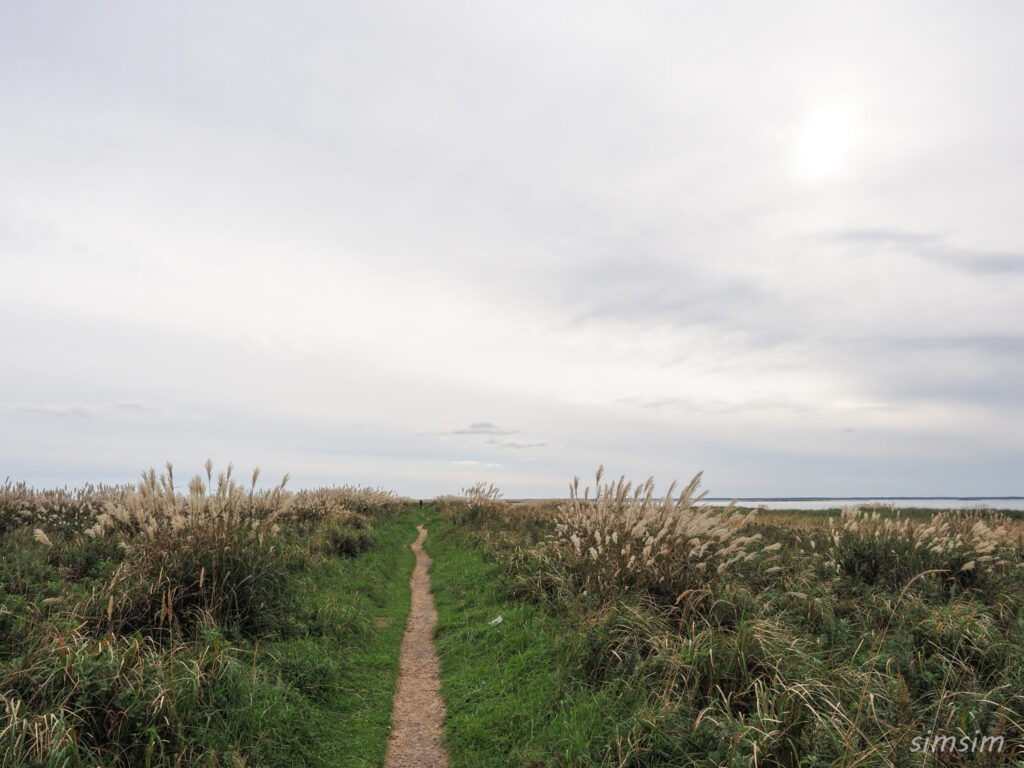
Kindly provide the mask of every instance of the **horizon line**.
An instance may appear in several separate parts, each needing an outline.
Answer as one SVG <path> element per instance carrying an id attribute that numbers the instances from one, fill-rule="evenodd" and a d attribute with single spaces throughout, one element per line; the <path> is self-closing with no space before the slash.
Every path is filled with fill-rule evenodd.
<path id="1" fill-rule="evenodd" d="M 848 495 L 827 497 L 823 496 L 810 496 L 770 497 L 766 496 L 744 497 L 723 496 L 715 497 L 702 497 L 698 501 L 719 501 L 726 502 L 759 501 L 778 502 L 793 501 L 797 502 L 820 501 L 906 501 L 910 500 L 931 501 L 940 500 L 963 501 L 1024 501 L 1024 495 L 976 496 L 954 496 L 950 495 L 928 496 L 854 496 Z M 507 499 L 511 501 L 532 501 L 545 500 L 551 498 L 569 498 L 567 497 L 518 497 Z M 664 496 L 654 498 L 664 499 Z"/>

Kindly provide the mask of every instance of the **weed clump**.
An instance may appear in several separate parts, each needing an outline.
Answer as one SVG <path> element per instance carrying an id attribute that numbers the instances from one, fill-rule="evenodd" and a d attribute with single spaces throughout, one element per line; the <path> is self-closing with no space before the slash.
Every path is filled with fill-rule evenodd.
<path id="1" fill-rule="evenodd" d="M 187 494 L 175 491 L 172 465 L 159 477 L 153 469 L 143 476 L 135 491 L 116 502 L 107 502 L 94 525 L 85 531 L 85 550 L 118 548 L 121 560 L 107 581 L 93 591 L 85 611 L 96 631 L 129 634 L 138 630 L 157 634 L 192 629 L 211 624 L 235 629 L 252 636 L 278 628 L 290 602 L 288 574 L 292 567 L 289 548 L 280 537 L 280 521 L 290 509 L 291 495 L 285 488 L 287 478 L 271 490 L 255 490 L 259 472 L 255 470 L 248 488 L 233 480 L 231 466 L 213 482 L 212 463 L 206 462 L 207 483 L 198 475 L 187 485 Z"/>
<path id="2" fill-rule="evenodd" d="M 24 527 L 39 528 L 56 537 L 76 535 L 92 525 L 108 503 L 121 501 L 127 494 L 133 493 L 133 487 L 121 485 L 91 484 L 72 490 L 66 488 L 41 490 L 30 488 L 24 483 L 12 483 L 9 478 L 0 487 L 0 534 L 5 534 Z"/>
<path id="3" fill-rule="evenodd" d="M 294 495 L 288 518 L 289 522 L 309 530 L 318 522 L 342 514 L 357 513 L 369 519 L 383 520 L 390 519 L 410 504 L 410 500 L 384 489 L 349 485 L 334 487 L 324 487 L 312 490 L 303 490 Z"/>
<path id="4" fill-rule="evenodd" d="M 279 742 L 285 728 L 295 735 L 282 765 L 308 761 L 303 745 L 315 743 L 314 727 L 302 714 L 315 700 L 335 707 L 341 663 L 323 647 L 339 648 L 343 638 L 372 625 L 333 597 L 323 601 L 315 575 L 326 558 L 363 554 L 376 540 L 369 514 L 390 515 L 400 502 L 393 494 L 348 487 L 294 495 L 286 489 L 287 479 L 267 490 L 257 489 L 258 469 L 246 485 L 234 480 L 232 467 L 215 476 L 208 460 L 204 472 L 181 487 L 170 464 L 162 474 L 150 469 L 136 486 L 91 486 L 75 491 L 37 491 L 7 482 L 0 489 L 0 766 L 245 766 L 244 753 L 259 756 L 268 726 Z M 293 662 L 285 666 L 263 651 L 268 645 Z M 308 647 L 308 653 L 288 657 L 287 648 Z"/>
<path id="5" fill-rule="evenodd" d="M 573 481 L 567 503 L 534 507 L 507 503 L 489 486 L 446 502 L 445 519 L 462 542 L 481 546 L 487 568 L 497 570 L 497 599 L 480 614 L 523 612 L 552 623 L 546 650 L 558 656 L 557 694 L 530 713 L 529 722 L 554 721 L 545 743 L 524 746 L 524 754 L 557 754 L 563 763 L 629 766 L 694 765 L 918 765 L 909 748 L 915 737 L 939 733 L 958 738 L 997 734 L 1009 744 L 1024 740 L 1024 678 L 1018 660 L 1024 649 L 1024 528 L 1019 521 L 992 511 L 902 512 L 889 508 L 846 510 L 831 519 L 823 512 L 748 515 L 734 509 L 698 507 L 700 474 L 678 495 L 655 496 L 652 479 L 635 486 L 625 481 L 603 482 L 600 470 L 594 492 Z M 476 646 L 469 631 L 454 652 L 461 658 L 488 651 L 489 639 Z M 517 650 L 511 633 L 496 658 Z M 598 711 L 587 708 L 590 701 L 604 702 Z"/>
<path id="6" fill-rule="evenodd" d="M 442 515 L 446 522 L 462 527 L 483 527 L 492 526 L 502 519 L 508 507 L 499 488 L 491 484 L 480 482 L 473 486 L 462 489 L 462 496 L 446 496 L 441 498 L 442 508 Z"/>
<path id="7" fill-rule="evenodd" d="M 353 511 L 333 515 L 322 522 L 317 532 L 316 538 L 317 548 L 325 554 L 349 557 L 354 557 L 367 551 L 376 543 L 376 537 L 372 526 L 366 517 Z"/>
<path id="8" fill-rule="evenodd" d="M 898 592 L 920 578 L 923 588 L 931 586 L 933 593 L 950 599 L 967 590 L 986 593 L 993 598 L 1002 578 L 1008 570 L 1016 569 L 1014 550 L 1021 545 L 1020 530 L 1006 516 L 982 511 L 941 512 L 926 520 L 903 518 L 896 512 L 886 516 L 875 510 L 848 508 L 837 518 L 831 518 L 822 558 L 825 567 L 839 574 L 850 588 L 863 590 L 879 587 Z"/>
<path id="9" fill-rule="evenodd" d="M 749 562 L 763 551 L 777 549 L 775 545 L 763 547 L 761 534 L 745 534 L 744 528 L 753 513 L 736 513 L 731 505 L 723 509 L 695 507 L 701 474 L 696 475 L 677 497 L 673 498 L 676 483 L 671 485 L 663 498 L 655 498 L 653 477 L 635 486 L 624 479 L 602 484 L 603 467 L 597 471 L 594 496 L 591 500 L 589 487 L 580 495 L 578 477 L 570 487 L 570 501 L 559 509 L 556 518 L 556 532 L 542 554 L 548 568 L 560 572 L 574 592 L 598 594 L 631 590 L 649 594 L 670 604 L 680 602 L 744 561 Z"/>

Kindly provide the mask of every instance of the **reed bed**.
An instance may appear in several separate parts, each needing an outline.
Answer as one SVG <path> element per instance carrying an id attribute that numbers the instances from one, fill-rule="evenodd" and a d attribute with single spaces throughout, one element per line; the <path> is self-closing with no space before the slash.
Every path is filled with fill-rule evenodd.
<path id="1" fill-rule="evenodd" d="M 891 589 L 901 589 L 915 579 L 930 577 L 952 593 L 966 589 L 993 591 L 1005 577 L 1015 578 L 1011 572 L 1022 567 L 1019 556 L 1024 538 L 1024 526 L 1002 514 L 990 511 L 966 510 L 936 513 L 930 519 L 904 518 L 895 510 L 886 516 L 873 509 L 846 508 L 839 518 L 831 518 L 822 553 L 827 563 L 849 583 L 870 587 L 880 583 Z"/>
<path id="2" fill-rule="evenodd" d="M 593 493 L 573 480 L 568 501 L 554 506 L 508 505 L 494 486 L 478 486 L 446 501 L 446 520 L 499 564 L 505 599 L 539 605 L 566 626 L 559 642 L 562 691 L 584 690 L 620 709 L 615 733 L 589 746 L 577 741 L 568 764 L 623 766 L 879 766 L 935 764 L 935 755 L 911 749 L 930 733 L 974 739 L 979 735 L 1000 735 L 1007 745 L 1021 744 L 1024 737 L 1024 560 L 1020 523 L 997 513 L 972 510 L 901 517 L 895 509 L 849 509 L 832 516 L 808 513 L 797 525 L 767 515 L 698 506 L 699 474 L 678 493 L 655 494 L 654 482 L 604 481 L 599 469 Z M 948 764 L 1011 765 L 1009 745 L 1003 754 L 955 755 Z"/>
<path id="3" fill-rule="evenodd" d="M 38 491 L 7 481 L 0 491 L 0 766 L 245 765 L 243 755 L 233 745 L 227 718 L 245 719 L 244 708 L 261 695 L 292 697 L 263 678 L 256 665 L 260 643 L 300 638 L 311 632 L 337 633 L 350 622 L 338 608 L 307 615 L 303 591 L 318 558 L 360 555 L 375 544 L 374 520 L 393 515 L 399 497 L 378 490 L 348 487 L 295 494 L 286 489 L 288 477 L 270 488 L 258 489 L 259 469 L 243 484 L 236 480 L 231 466 L 216 476 L 208 460 L 203 473 L 180 485 L 170 464 L 160 473 L 149 469 L 135 486 L 90 486 L 75 490 Z M 197 744 L 190 734 L 202 731 L 205 741 Z"/>
<path id="4" fill-rule="evenodd" d="M 75 489 L 66 488 L 37 490 L 22 483 L 14 483 L 8 478 L 0 488 L 0 534 L 26 527 L 40 527 L 52 532 L 67 533 L 77 533 L 92 525 L 108 503 L 121 501 L 125 496 L 134 492 L 134 486 L 122 485 L 89 484 Z"/>

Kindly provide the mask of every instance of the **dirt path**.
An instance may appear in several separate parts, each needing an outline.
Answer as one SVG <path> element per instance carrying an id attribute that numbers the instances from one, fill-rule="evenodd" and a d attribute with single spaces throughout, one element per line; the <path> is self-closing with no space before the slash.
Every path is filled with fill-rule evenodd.
<path id="1" fill-rule="evenodd" d="M 412 595 L 411 609 L 401 649 L 400 669 L 393 709 L 393 729 L 388 748 L 385 768 L 445 768 L 448 764 L 448 757 L 442 741 L 445 707 L 440 695 L 439 662 L 432 638 L 432 630 L 438 618 L 429 586 L 428 568 L 431 561 L 421 546 L 428 532 L 421 526 L 417 526 L 421 534 L 411 546 L 416 556 L 416 565 L 411 579 Z"/>

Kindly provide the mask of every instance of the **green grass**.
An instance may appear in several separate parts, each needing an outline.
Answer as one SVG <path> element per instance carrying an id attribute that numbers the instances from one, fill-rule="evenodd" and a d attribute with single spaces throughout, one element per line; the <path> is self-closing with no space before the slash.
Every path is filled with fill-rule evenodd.
<path id="1" fill-rule="evenodd" d="M 709 575 L 699 600 L 669 606 L 639 592 L 583 591 L 544 546 L 544 527 L 518 511 L 496 508 L 475 518 L 456 507 L 430 519 L 426 548 L 434 559 L 431 583 L 440 616 L 436 636 L 447 708 L 446 739 L 454 767 L 488 766 L 666 768 L 685 766 L 845 766 L 1016 765 L 1010 754 L 957 756 L 948 762 L 910 749 L 914 738 L 927 734 L 1004 736 L 1009 746 L 1024 743 L 1024 674 L 1018 662 L 1024 650 L 1024 578 L 1019 567 L 987 565 L 957 573 L 961 585 L 910 561 L 905 578 L 875 582 L 831 567 L 833 544 L 821 526 L 830 516 L 821 511 L 770 513 L 749 528 L 780 547 L 770 572 L 756 559 L 741 574 Z M 904 564 L 910 554 L 893 550 L 892 542 L 865 534 L 857 558 Z M 1020 564 L 1024 550 L 1011 542 L 1002 544 L 1002 556 Z M 504 622 L 488 626 L 500 614 Z"/>
<path id="2" fill-rule="evenodd" d="M 476 768 L 486 766 L 592 765 L 592 755 L 606 753 L 611 766 L 628 746 L 617 744 L 615 735 L 634 726 L 638 703 L 617 683 L 597 689 L 578 685 L 561 672 L 566 664 L 566 625 L 536 605 L 504 598 L 501 583 L 501 569 L 434 515 L 427 524 L 430 533 L 424 545 L 434 561 L 431 570 L 431 585 L 438 612 L 436 642 L 441 664 L 443 695 L 447 706 L 446 737 L 452 768 Z M 495 627 L 488 623 L 500 614 L 504 621 Z"/>
<path id="3" fill-rule="evenodd" d="M 243 625 L 221 625 L 203 618 L 173 631 L 111 631 L 90 620 L 86 608 L 115 572 L 115 565 L 101 560 L 86 569 L 68 569 L 66 550 L 40 542 L 23 528 L 0 538 L 0 768 L 76 766 L 242 766 L 340 768 L 383 765 L 402 640 L 410 603 L 409 580 L 415 559 L 408 546 L 415 537 L 418 513 L 409 512 L 375 522 L 374 543 L 359 556 L 326 556 L 308 550 L 301 540 L 279 542 L 286 581 L 272 631 L 251 632 Z"/>
<path id="4" fill-rule="evenodd" d="M 308 740 L 294 730 L 293 719 L 275 712 L 270 725 L 279 733 L 280 754 L 260 756 L 259 765 L 367 767 L 383 765 L 389 732 L 400 650 L 410 604 L 409 579 L 416 559 L 408 546 L 416 536 L 414 515 L 408 514 L 376 527 L 377 545 L 359 558 L 328 558 L 324 569 L 308 577 L 303 602 L 312 622 L 325 621 L 343 630 L 337 633 L 311 634 L 266 645 L 264 669 L 268 677 L 277 676 L 287 688 L 298 692 L 305 703 L 302 729 L 308 729 Z"/>
<path id="5" fill-rule="evenodd" d="M 445 740 L 454 766 L 667 768 L 682 766 L 921 766 L 941 763 L 908 752 L 911 738 L 927 733 L 1004 735 L 1014 745 L 1024 740 L 1024 536 L 1002 519 L 949 516 L 923 545 L 902 527 L 859 518 L 828 523 L 837 513 L 787 510 L 766 512 L 744 528 L 766 547 L 733 570 L 708 570 L 694 589 L 681 590 L 670 567 L 657 579 L 598 585 L 584 576 L 609 564 L 557 538 L 551 509 L 505 505 L 486 494 L 420 511 L 386 493 L 328 489 L 300 494 L 293 514 L 270 527 L 276 497 L 219 493 L 205 503 L 237 505 L 253 519 L 228 530 L 217 515 L 143 534 L 122 518 L 122 532 L 85 537 L 102 496 L 137 504 L 119 491 L 34 494 L 3 486 L 0 502 L 0 768 L 169 766 L 291 767 L 382 766 L 407 616 L 416 522 L 427 521 L 432 587 L 439 615 L 436 637 L 447 709 Z M 179 504 L 169 477 L 159 501 L 173 511 Z M 932 514 L 912 509 L 906 516 L 926 523 Z"/>

